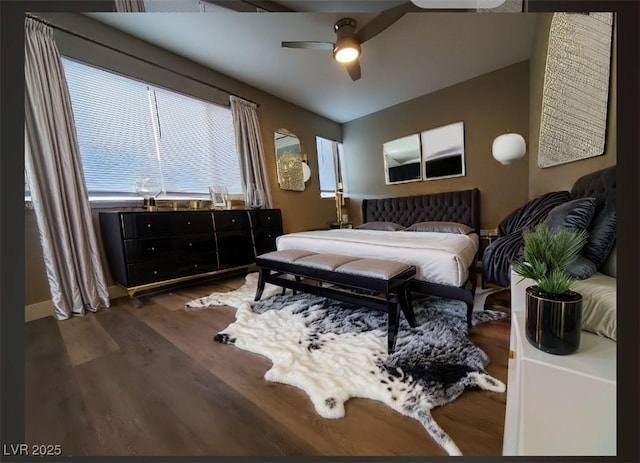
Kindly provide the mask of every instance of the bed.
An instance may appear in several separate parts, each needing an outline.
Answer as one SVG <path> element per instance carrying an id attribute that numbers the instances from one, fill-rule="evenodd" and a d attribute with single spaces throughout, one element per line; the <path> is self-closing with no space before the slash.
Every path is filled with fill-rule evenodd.
<path id="1" fill-rule="evenodd" d="M 474 293 L 476 288 L 476 267 L 479 239 L 479 189 L 390 198 L 366 199 L 362 202 L 363 224 L 396 224 L 404 228 L 427 222 L 458 224 L 468 227 L 468 233 L 454 233 L 450 231 L 421 231 L 366 229 L 340 229 L 300 232 L 283 235 L 277 238 L 277 250 L 297 249 L 315 252 L 340 254 L 361 257 L 394 260 L 416 266 L 416 275 L 411 284 L 412 291 L 447 298 L 461 300 L 467 304 L 468 311 L 472 310 Z M 446 225 L 436 229 L 447 229 Z"/>

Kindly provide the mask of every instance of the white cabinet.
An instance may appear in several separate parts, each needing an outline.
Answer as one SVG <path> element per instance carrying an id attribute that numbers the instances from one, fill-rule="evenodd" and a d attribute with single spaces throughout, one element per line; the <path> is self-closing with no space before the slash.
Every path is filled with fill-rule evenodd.
<path id="1" fill-rule="evenodd" d="M 525 289 L 534 283 L 530 280 L 518 281 L 522 278 L 512 273 L 512 289 L 511 349 L 509 363 L 503 455 L 534 455 L 563 456 L 616 455 L 616 343 L 608 339 L 582 331 L 579 351 L 565 356 L 547 354 L 530 345 L 525 336 Z"/>

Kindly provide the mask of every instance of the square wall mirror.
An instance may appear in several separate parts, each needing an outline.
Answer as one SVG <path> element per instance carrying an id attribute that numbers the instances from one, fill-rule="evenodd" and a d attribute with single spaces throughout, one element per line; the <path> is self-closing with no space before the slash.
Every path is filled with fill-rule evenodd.
<path id="1" fill-rule="evenodd" d="M 383 153 L 385 176 L 386 184 L 395 184 L 422 180 L 420 139 L 418 134 L 414 134 L 398 139 L 383 143 Z"/>
<path id="2" fill-rule="evenodd" d="M 463 122 L 459 122 L 424 131 L 420 135 L 422 148 L 423 180 L 430 180 L 463 176 L 465 175 L 464 143 L 464 126 Z"/>

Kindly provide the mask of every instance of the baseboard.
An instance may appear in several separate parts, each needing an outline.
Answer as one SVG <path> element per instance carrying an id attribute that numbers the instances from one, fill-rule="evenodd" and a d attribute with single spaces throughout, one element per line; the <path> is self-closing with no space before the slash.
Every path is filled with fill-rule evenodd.
<path id="1" fill-rule="evenodd" d="M 25 323 L 34 320 L 53 315 L 53 303 L 50 299 L 25 306 Z M 110 300 L 128 295 L 127 291 L 123 288 L 119 286 L 113 285 L 108 288 Z"/>

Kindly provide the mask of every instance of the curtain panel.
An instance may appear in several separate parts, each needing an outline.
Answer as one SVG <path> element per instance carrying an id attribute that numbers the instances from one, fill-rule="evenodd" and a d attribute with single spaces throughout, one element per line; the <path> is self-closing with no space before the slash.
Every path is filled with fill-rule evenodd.
<path id="1" fill-rule="evenodd" d="M 257 115 L 257 105 L 235 96 L 230 95 L 230 105 L 232 111 L 237 150 L 239 155 L 242 179 L 245 190 L 249 184 L 253 184 L 264 193 L 264 208 L 273 207 L 267 174 L 259 121 Z"/>
<path id="2" fill-rule="evenodd" d="M 46 271 L 56 318 L 62 320 L 110 305 L 107 286 L 92 220 L 76 137 L 71 105 L 59 53 L 50 27 L 28 17 L 25 22 L 25 168 L 41 240 Z"/>

